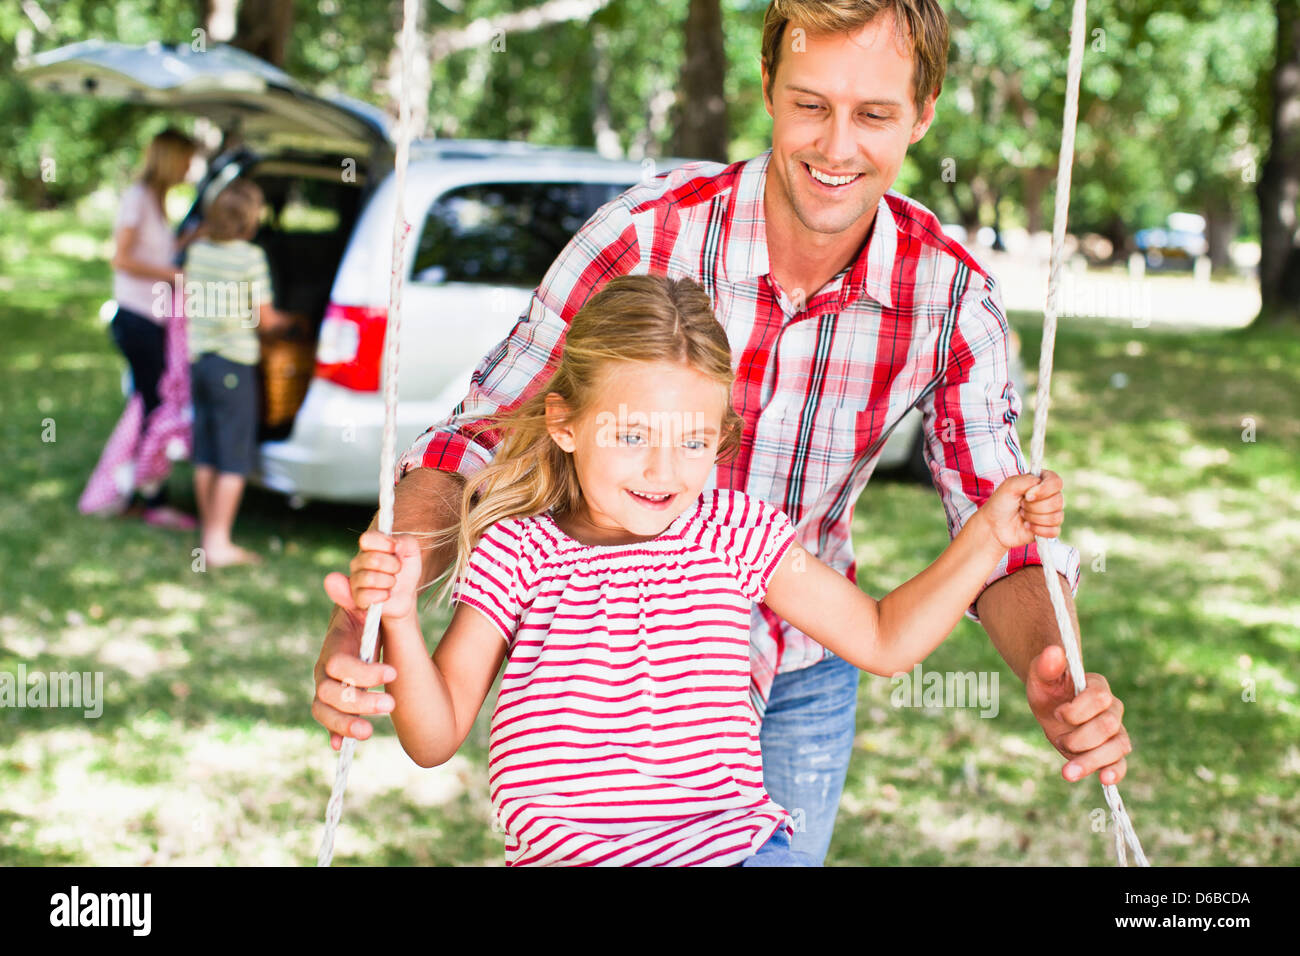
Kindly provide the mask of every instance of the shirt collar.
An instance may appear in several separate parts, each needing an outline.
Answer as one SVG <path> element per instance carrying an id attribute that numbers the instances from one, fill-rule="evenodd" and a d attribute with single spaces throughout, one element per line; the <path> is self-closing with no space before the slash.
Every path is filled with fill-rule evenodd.
<path id="1" fill-rule="evenodd" d="M 769 149 L 743 164 L 731 210 L 731 218 L 724 266 L 727 277 L 733 281 L 764 276 L 770 272 L 763 203 L 766 175 L 771 153 Z M 854 290 L 870 296 L 886 308 L 893 308 L 890 286 L 897 243 L 897 226 L 886 197 L 882 196 L 878 204 L 873 229 L 865 250 L 849 267 L 843 286 L 846 304 L 855 297 Z"/>

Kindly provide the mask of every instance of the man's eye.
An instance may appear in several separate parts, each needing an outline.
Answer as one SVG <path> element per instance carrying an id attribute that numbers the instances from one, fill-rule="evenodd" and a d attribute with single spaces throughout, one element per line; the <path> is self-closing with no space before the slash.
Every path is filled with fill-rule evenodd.
<path id="1" fill-rule="evenodd" d="M 811 104 L 799 103 L 798 106 L 803 109 L 815 110 L 820 109 L 820 106 L 816 104 Z"/>
<path id="2" fill-rule="evenodd" d="M 878 121 L 887 119 L 889 117 L 873 114 L 864 114 L 865 117 L 872 120 Z"/>

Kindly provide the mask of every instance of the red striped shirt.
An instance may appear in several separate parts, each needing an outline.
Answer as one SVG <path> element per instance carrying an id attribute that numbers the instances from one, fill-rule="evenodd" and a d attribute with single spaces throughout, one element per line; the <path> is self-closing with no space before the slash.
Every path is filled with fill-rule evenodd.
<path id="1" fill-rule="evenodd" d="M 750 632 L 756 607 L 796 533 L 788 518 L 771 504 L 737 491 L 710 489 L 652 541 L 591 547 L 566 536 L 548 514 L 502 520 L 484 532 L 454 598 L 479 610 L 507 640 L 508 659 L 492 721 L 489 752 L 489 782 L 494 812 L 505 831 L 508 865 L 732 865 L 753 854 L 790 817 L 763 788 L 758 718 L 750 701 Z"/>

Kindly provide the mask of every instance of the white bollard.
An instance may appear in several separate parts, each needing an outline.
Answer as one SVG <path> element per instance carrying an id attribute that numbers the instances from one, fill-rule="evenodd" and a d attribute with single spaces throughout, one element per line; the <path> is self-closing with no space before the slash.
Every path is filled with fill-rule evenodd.
<path id="1" fill-rule="evenodd" d="M 1139 252 L 1133 252 L 1128 259 L 1128 269 L 1130 278 L 1135 279 L 1140 279 L 1144 278 L 1146 265 L 1144 255 Z"/>

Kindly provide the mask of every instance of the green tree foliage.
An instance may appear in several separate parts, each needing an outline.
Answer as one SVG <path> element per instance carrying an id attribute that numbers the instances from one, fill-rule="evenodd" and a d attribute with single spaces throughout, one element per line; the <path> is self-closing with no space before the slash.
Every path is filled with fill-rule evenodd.
<path id="1" fill-rule="evenodd" d="M 1267 93 L 1275 27 L 1269 0 L 1091 0 L 1089 14 L 1070 228 L 1109 234 L 1119 246 L 1137 228 L 1159 224 L 1174 210 L 1203 212 L 1222 236 L 1258 232 L 1254 177 L 1268 146 Z M 589 20 L 578 19 L 499 36 L 432 61 L 427 134 L 594 146 L 636 158 L 667 156 L 673 137 L 673 101 L 680 81 L 688 0 L 610 0 Z M 896 187 L 927 204 L 945 220 L 977 225 L 1049 226 L 1064 94 L 1070 12 L 1068 0 L 944 0 L 952 25 L 948 72 L 935 123 L 922 142 L 912 147 Z M 10 193 L 33 205 L 64 202 L 106 181 L 122 182 L 150 136 L 170 119 L 127 105 L 34 93 L 10 69 L 18 54 L 93 37 L 135 43 L 189 40 L 201 13 L 193 0 L 99 2 L 92 0 L 46 2 L 50 20 L 39 29 L 17 3 L 0 7 L 0 111 L 0 172 Z M 310 87 L 391 107 L 387 81 L 402 8 L 396 0 L 297 0 L 287 70 Z M 722 0 L 731 161 L 754 155 L 770 143 L 770 120 L 763 107 L 757 60 L 765 0 Z M 538 6 L 540 0 L 425 0 L 423 30 L 430 35 Z M 55 181 L 42 179 L 42 157 L 55 159 Z"/>
<path id="2" fill-rule="evenodd" d="M 87 98 L 46 94 L 34 91 L 13 71 L 20 52 L 36 52 L 95 37 L 142 44 L 165 36 L 188 41 L 194 25 L 193 3 L 180 0 L 124 0 L 108 4 L 85 0 L 69 0 L 37 8 L 46 16 L 37 23 L 16 3 L 0 5 L 0 118 L 0 178 L 6 193 L 31 206 L 53 206 L 88 192 L 106 181 L 121 182 L 139 165 L 142 145 L 166 124 L 166 119 L 127 104 L 98 102 Z"/>

